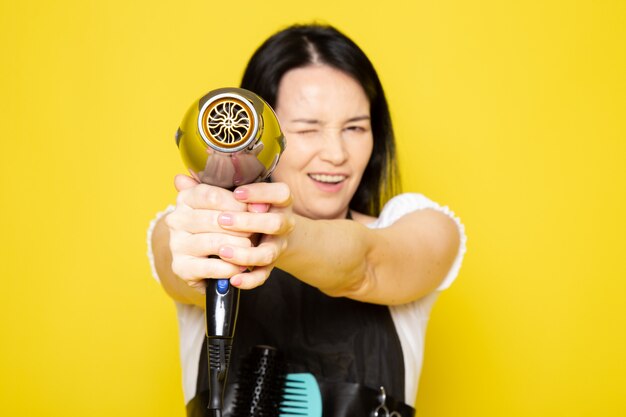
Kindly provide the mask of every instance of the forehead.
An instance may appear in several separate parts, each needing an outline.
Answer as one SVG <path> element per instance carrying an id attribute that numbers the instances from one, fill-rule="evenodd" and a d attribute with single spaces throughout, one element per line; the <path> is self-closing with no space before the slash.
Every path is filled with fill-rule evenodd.
<path id="1" fill-rule="evenodd" d="M 312 65 L 305 67 L 299 68 L 288 71 L 281 80 L 277 97 L 276 110 L 279 116 L 296 117 L 310 117 L 331 118 L 342 117 L 369 116 L 369 102 L 362 87 L 356 80 L 346 73 L 325 65 Z"/>

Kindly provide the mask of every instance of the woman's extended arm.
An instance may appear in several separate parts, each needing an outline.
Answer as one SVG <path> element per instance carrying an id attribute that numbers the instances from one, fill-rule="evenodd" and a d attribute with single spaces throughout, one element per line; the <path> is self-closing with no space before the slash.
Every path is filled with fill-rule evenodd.
<path id="1" fill-rule="evenodd" d="M 242 248 L 230 247 L 228 261 L 241 265 L 257 265 L 261 268 L 234 276 L 233 280 L 243 288 L 249 288 L 261 284 L 266 278 L 271 267 L 275 265 L 313 286 L 332 296 L 343 296 L 362 301 L 390 305 L 406 303 L 417 299 L 436 289 L 450 269 L 458 251 L 460 240 L 458 227 L 450 217 L 438 211 L 429 209 L 413 211 L 405 215 L 392 225 L 382 229 L 370 229 L 357 221 L 337 220 L 314 220 L 292 214 L 283 207 L 289 207 L 290 198 L 287 187 L 277 184 L 256 184 L 245 187 L 247 196 L 239 200 L 249 203 L 268 203 L 278 208 L 270 210 L 274 214 L 228 213 L 229 224 L 222 227 L 232 231 L 261 231 L 267 235 L 258 247 Z"/>
<path id="2" fill-rule="evenodd" d="M 458 227 L 450 217 L 435 210 L 427 209 L 410 212 L 387 228 L 371 229 L 357 221 L 339 220 L 314 220 L 291 213 L 291 193 L 285 184 L 254 184 L 241 187 L 234 193 L 214 187 L 197 184 L 187 177 L 179 177 L 176 184 L 180 191 L 176 210 L 157 223 L 152 238 L 155 267 L 166 292 L 177 301 L 203 306 L 202 286 L 205 278 L 231 278 L 231 283 L 245 289 L 253 288 L 263 283 L 275 265 L 332 296 L 343 296 L 362 301 L 390 305 L 406 303 L 417 299 L 437 288 L 450 269 L 458 251 L 460 239 Z M 250 235 L 260 233 L 264 235 L 257 246 L 252 245 Z M 367 216 L 359 216 L 358 221 L 366 222 Z M 266 205 L 272 205 L 267 213 Z"/>
<path id="3" fill-rule="evenodd" d="M 345 221 L 314 221 L 304 218 L 298 218 L 291 244 L 278 261 L 278 266 L 332 296 L 344 296 L 361 301 L 389 305 L 403 304 L 422 297 L 437 288 L 449 270 L 456 256 L 459 244 L 459 234 L 456 224 L 446 215 L 431 209 L 412 211 L 390 226 L 382 229 L 370 229 L 356 222 Z"/>

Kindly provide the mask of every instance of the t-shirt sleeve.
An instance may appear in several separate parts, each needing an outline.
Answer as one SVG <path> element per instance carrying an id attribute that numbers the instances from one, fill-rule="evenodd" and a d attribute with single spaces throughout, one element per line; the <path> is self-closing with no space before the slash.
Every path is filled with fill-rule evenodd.
<path id="1" fill-rule="evenodd" d="M 147 255 L 153 277 L 160 283 L 160 279 L 157 273 L 155 265 L 154 256 L 152 248 L 152 236 L 157 223 L 162 217 L 172 212 L 176 207 L 172 205 L 166 206 L 166 209 L 157 213 L 154 219 L 150 222 L 149 227 L 147 231 Z"/>
<path id="2" fill-rule="evenodd" d="M 455 279 L 459 272 L 466 250 L 466 245 L 467 239 L 464 226 L 456 215 L 446 206 L 442 206 L 421 194 L 413 193 L 404 193 L 393 198 L 384 206 L 379 218 L 369 227 L 376 228 L 382 228 L 390 226 L 403 216 L 413 211 L 425 209 L 432 209 L 440 212 L 450 217 L 456 223 L 460 237 L 460 243 L 458 251 L 454 261 L 446 276 L 436 290 L 441 291 L 449 287 Z"/>

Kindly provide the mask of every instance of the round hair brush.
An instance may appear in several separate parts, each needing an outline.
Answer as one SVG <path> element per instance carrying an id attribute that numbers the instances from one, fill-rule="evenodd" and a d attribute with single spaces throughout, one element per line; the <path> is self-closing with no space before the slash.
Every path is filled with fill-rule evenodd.
<path id="1" fill-rule="evenodd" d="M 283 355 L 275 348 L 268 346 L 260 345 L 254 347 L 244 359 L 239 372 L 235 397 L 235 406 L 231 417 L 289 417 L 293 416 L 306 417 L 322 417 L 322 401 L 320 388 L 314 376 L 309 373 L 287 373 L 288 365 Z"/>
<path id="2" fill-rule="evenodd" d="M 262 99 L 250 91 L 238 88 L 223 88 L 208 93 L 193 103 L 185 115 L 175 137 L 182 158 L 191 175 L 199 182 L 229 189 L 249 183 L 266 180 L 276 166 L 285 147 L 285 140 L 273 109 Z M 223 398 L 237 316 L 239 297 L 239 289 L 230 286 L 228 279 L 211 279 L 207 281 L 205 314 L 209 370 L 209 383 L 210 397 L 207 414 L 213 417 L 221 417 Z"/>
<path id="3" fill-rule="evenodd" d="M 285 378 L 285 364 L 281 354 L 273 347 L 260 345 L 254 347 L 244 359 L 238 376 L 233 417 L 279 417 L 280 406 Z"/>

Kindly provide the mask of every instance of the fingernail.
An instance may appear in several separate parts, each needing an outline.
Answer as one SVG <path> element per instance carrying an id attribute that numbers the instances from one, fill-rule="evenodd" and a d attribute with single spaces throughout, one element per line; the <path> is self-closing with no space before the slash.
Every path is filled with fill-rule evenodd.
<path id="1" fill-rule="evenodd" d="M 225 246 L 219 249 L 219 254 L 221 258 L 232 258 L 234 254 L 233 248 Z"/>
<path id="2" fill-rule="evenodd" d="M 265 203 L 250 203 L 248 204 L 249 210 L 250 212 L 257 213 L 265 213 L 269 211 L 269 209 L 270 205 Z"/>
<path id="3" fill-rule="evenodd" d="M 248 198 L 249 193 L 248 189 L 243 187 L 240 187 L 234 190 L 234 195 L 236 199 L 240 200 L 244 200 Z"/>
<path id="4" fill-rule="evenodd" d="M 221 225 L 229 226 L 233 225 L 233 217 L 231 214 L 227 213 L 221 213 L 218 217 L 218 223 Z"/>
<path id="5" fill-rule="evenodd" d="M 243 281 L 242 282 L 242 278 L 238 276 L 235 276 L 230 279 L 230 283 L 234 286 L 237 287 L 241 285 Z"/>

